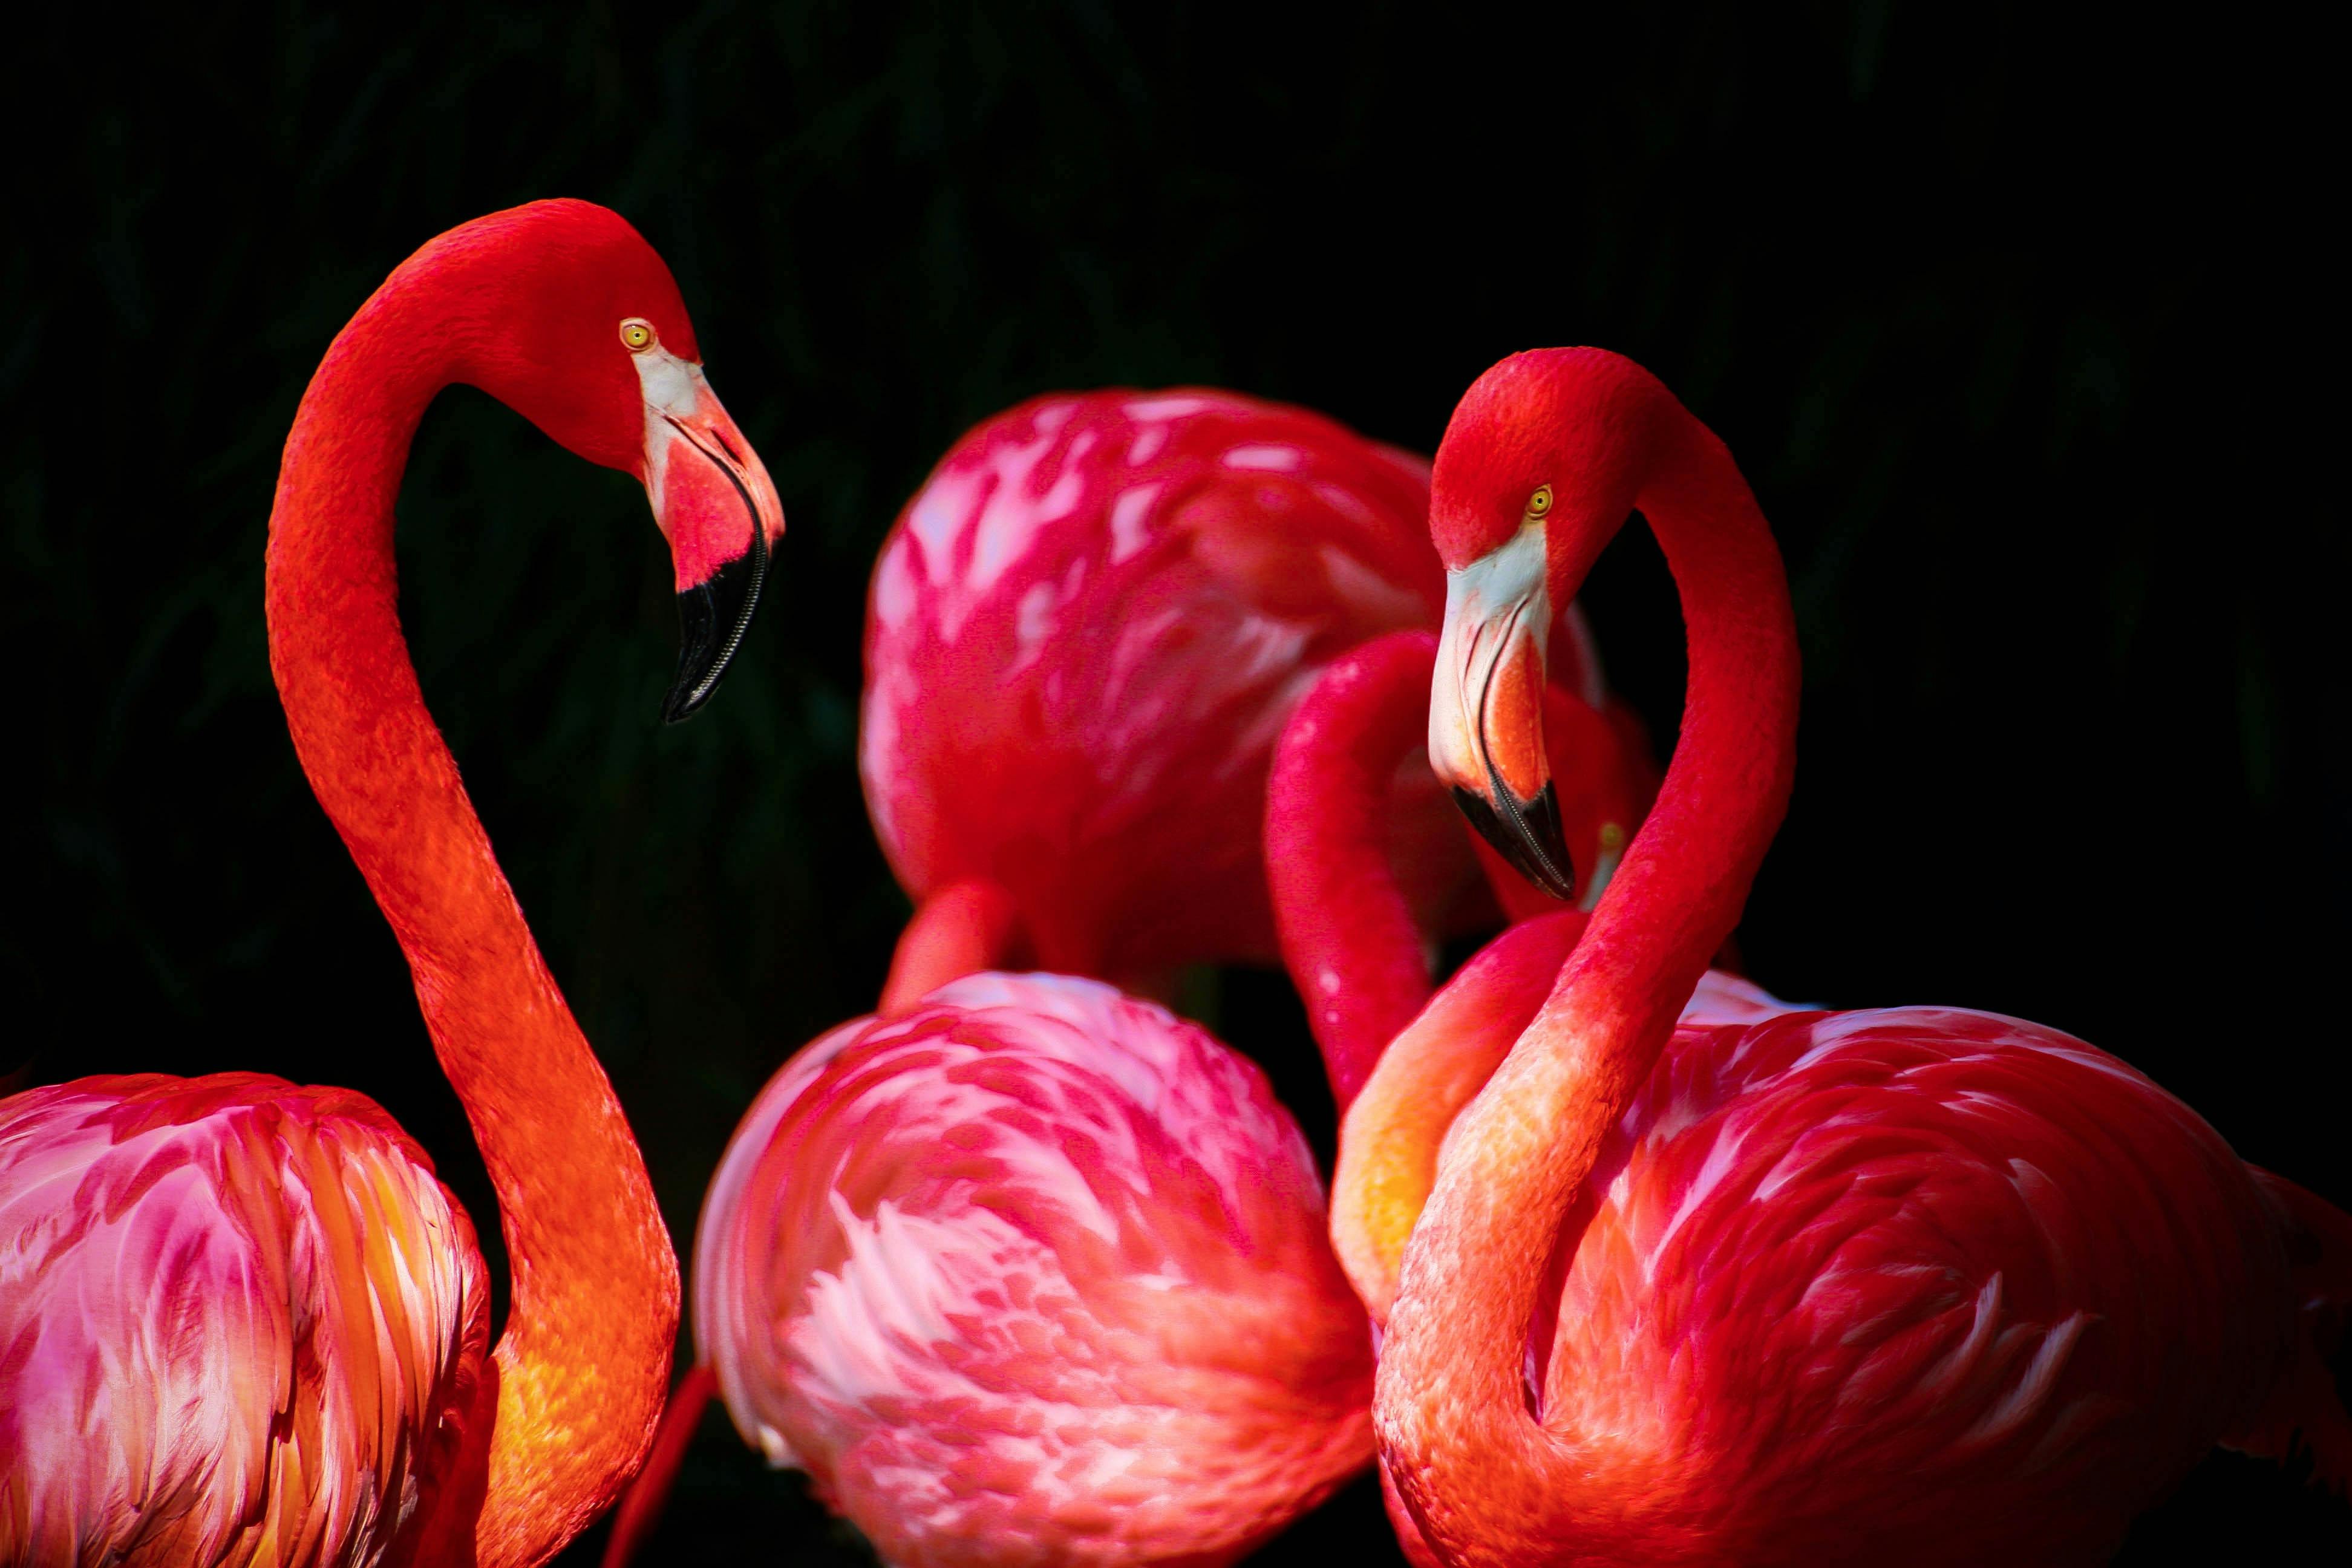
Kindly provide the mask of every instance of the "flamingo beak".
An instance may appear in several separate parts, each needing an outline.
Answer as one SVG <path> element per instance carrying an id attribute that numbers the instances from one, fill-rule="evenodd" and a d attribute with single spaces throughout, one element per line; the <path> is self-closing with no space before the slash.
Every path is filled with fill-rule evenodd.
<path id="1" fill-rule="evenodd" d="M 1521 874 L 1559 900 L 1573 899 L 1574 880 L 1544 742 L 1547 635 L 1552 616 L 1545 580 L 1544 529 L 1530 521 L 1509 542 L 1459 571 L 1449 571 L 1446 605 L 1432 692 L 1429 752 L 1432 765 L 1475 828 Z"/>
<path id="2" fill-rule="evenodd" d="M 779 499 L 765 468 L 707 384 L 702 369 L 656 346 L 635 356 L 646 404 L 645 481 L 657 524 L 671 545 L 681 624 L 680 664 L 662 708 L 663 721 L 675 724 L 692 715 L 708 700 L 730 665 L 756 610 L 772 551 L 785 526 Z"/>

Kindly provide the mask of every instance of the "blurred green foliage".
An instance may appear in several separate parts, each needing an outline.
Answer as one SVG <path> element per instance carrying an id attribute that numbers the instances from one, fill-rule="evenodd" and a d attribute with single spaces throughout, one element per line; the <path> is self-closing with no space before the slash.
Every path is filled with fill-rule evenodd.
<path id="1" fill-rule="evenodd" d="M 478 1217 L 494 1208 L 454 1103 L 434 1071 L 396 952 L 295 769 L 264 661 L 259 560 L 278 447 L 307 374 L 341 321 L 409 249 L 467 216 L 547 194 L 593 197 L 631 216 L 677 271 L 718 387 L 772 470 L 792 525 L 762 620 L 709 716 L 676 731 L 653 722 L 675 636 L 665 556 L 630 482 L 579 465 L 479 395 L 454 391 L 427 417 L 402 500 L 404 610 L 427 693 L 544 947 L 639 1126 L 680 1250 L 732 1120 L 793 1045 L 869 1004 L 905 908 L 866 829 L 853 762 L 864 577 L 889 519 L 946 444 L 977 418 L 1046 387 L 1206 381 L 1318 405 L 1378 437 L 1430 449 L 1460 388 L 1501 353 L 1544 342 L 1600 342 L 1656 369 L 1742 458 L 1789 554 L 1809 660 L 1803 768 L 1794 810 L 1742 933 L 1755 973 L 1781 992 L 1854 1003 L 1947 998 L 2047 1018 L 2132 1058 L 2206 1112 L 2249 1157 L 2352 1198 L 2341 1100 L 2311 1091 L 2344 1045 L 2324 999 L 2347 937 L 2342 487 L 2330 469 L 2341 294 L 2319 240 L 2335 174 L 2308 41 L 2250 16 L 2190 33 L 1995 4 L 1936 14 L 1879 3 L 1561 9 L 1542 25 L 1372 3 L 1317 21 L 1263 8 L 1064 4 L 1029 5 L 315 6 L 43 13 L 19 44 L 11 237 L 0 263 L 0 500 L 7 564 L 0 626 L 16 677 L 0 973 L 17 1021 L 0 1067 L 37 1082 L 100 1070 L 258 1068 L 367 1089 L 426 1142 Z M 653 1560 L 847 1553 L 792 1478 L 769 1478 L 712 1418 Z M 2296 1530 L 2344 1522 L 2273 1476 L 2216 1460 L 2136 1539 L 2129 1563 L 2216 1550 L 2263 1561 Z M 1670 741 L 1682 676 L 1672 588 L 1645 540 L 1606 557 L 1587 596 L 1617 680 Z M 1278 980 L 1234 974 L 1202 994 L 1329 1136 L 1294 1005 Z M 1361 1486 L 1274 1551 L 1295 1560 L 1378 1550 L 1377 1497 Z"/>

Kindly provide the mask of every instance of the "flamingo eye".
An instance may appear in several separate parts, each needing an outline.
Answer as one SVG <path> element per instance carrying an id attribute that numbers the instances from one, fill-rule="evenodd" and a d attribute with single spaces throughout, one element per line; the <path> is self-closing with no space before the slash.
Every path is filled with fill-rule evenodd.
<path id="1" fill-rule="evenodd" d="M 1530 520 L 1540 520 L 1549 513 L 1553 502 L 1553 492 L 1550 486 L 1545 484 L 1535 490 L 1527 502 L 1526 515 Z"/>
<path id="2" fill-rule="evenodd" d="M 651 323 L 642 319 L 632 318 L 621 321 L 619 329 L 620 338 L 625 347 L 633 353 L 639 353 L 655 346 L 658 335 Z"/>

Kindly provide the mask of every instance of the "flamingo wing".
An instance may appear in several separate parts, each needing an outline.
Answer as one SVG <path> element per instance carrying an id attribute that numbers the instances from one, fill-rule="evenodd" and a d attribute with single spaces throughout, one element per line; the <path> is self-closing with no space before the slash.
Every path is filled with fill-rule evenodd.
<path id="1" fill-rule="evenodd" d="M 1686 1537 L 1750 1562 L 1977 1563 L 2013 1557 L 2018 1519 L 2035 1518 L 2051 1563 L 2104 1561 L 2135 1514 L 2218 1438 L 2248 1424 L 2293 1352 L 2284 1248 L 2249 1171 L 2196 1114 L 2122 1062 L 2053 1029 L 1979 1012 L 1910 1008 L 1847 1014 L 1794 1013 L 1745 1026 L 1683 1028 L 1615 1131 L 1563 1234 L 1557 1316 L 1538 1323 L 1529 1394 L 1554 1431 L 1609 1435 L 1588 1460 L 1638 1483 L 1653 1548 Z"/>
<path id="2" fill-rule="evenodd" d="M 885 1560 L 900 1564 L 1219 1563 L 1232 1559 L 1327 1493 L 1370 1456 L 1370 1358 L 1363 1323 L 1322 1235 L 1322 1194 L 1307 1146 L 1255 1068 L 1194 1026 L 1092 981 L 990 973 L 946 985 L 913 1014 L 838 1029 L 778 1076 L 731 1147 L 701 1222 L 697 1248 L 696 1333 L 739 1425 L 775 1462 L 806 1468 L 827 1500 L 866 1530 Z"/>
<path id="3" fill-rule="evenodd" d="M 0 1108 L 0 1563 L 277 1567 L 380 1563 L 396 1547 L 422 1497 L 453 1460 L 487 1338 L 487 1283 L 470 1223 L 435 1177 L 428 1157 L 373 1103 L 353 1093 L 239 1072 L 192 1079 L 148 1076 L 93 1078 L 24 1092 Z"/>

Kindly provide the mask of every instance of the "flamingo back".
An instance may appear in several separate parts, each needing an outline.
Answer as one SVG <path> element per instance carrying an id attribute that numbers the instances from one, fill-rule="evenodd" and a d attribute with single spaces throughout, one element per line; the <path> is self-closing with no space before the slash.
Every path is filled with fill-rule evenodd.
<path id="1" fill-rule="evenodd" d="M 488 1320 L 486 1279 L 470 1224 L 434 1175 L 430 1159 L 373 1103 L 348 1090 L 299 1087 L 265 1075 L 236 1072 L 185 1080 L 154 1075 L 89 1078 L 0 1100 L 0 1565 L 279 1568 L 380 1563 L 402 1550 L 419 1501 L 453 1462 L 482 1360 Z"/>
<path id="2" fill-rule="evenodd" d="M 1800 1013 L 1722 1027 L 1684 1027 L 1613 1133 L 1565 1228 L 1528 1352 L 1529 1408 L 1615 1486 L 1641 1562 L 1820 1563 L 1827 1542 L 1856 1563 L 2094 1563 L 2114 1551 L 2131 1519 L 2218 1439 L 2247 1426 L 2292 1355 L 2294 1325 L 2279 1229 L 2246 1167 L 2195 1113 L 2122 1062 L 2055 1030 L 1981 1012 L 1909 1008 L 1843 1014 Z"/>
<path id="3" fill-rule="evenodd" d="M 860 767 L 877 834 L 902 883 L 917 900 L 960 879 L 990 879 L 1012 890 L 1027 918 L 1042 967 L 1117 976 L 1188 962 L 1276 958 L 1259 833 L 1272 748 L 1287 713 L 1324 662 L 1370 636 L 1437 620 L 1443 574 L 1427 537 L 1428 464 L 1307 411 L 1214 390 L 1050 395 L 989 419 L 957 443 L 904 510 L 877 560 L 867 615 Z M 1472 866 L 1426 766 L 1412 770 L 1397 827 L 1413 895 L 1431 910 L 1458 893 Z M 1589 642 L 1579 628 L 1560 641 L 1574 680 L 1588 681 Z"/>
<path id="4" fill-rule="evenodd" d="M 1370 1360 L 1365 1325 L 1323 1236 L 1321 1190 L 1304 1141 L 1256 1068 L 1196 1027 L 1100 984 L 1056 976 L 983 973 L 942 987 L 919 1009 L 889 1021 L 860 1020 L 825 1036 L 779 1072 L 737 1134 L 704 1207 L 696 1253 L 695 1335 L 740 1429 L 776 1464 L 796 1466 L 900 1568 L 943 1564 L 1220 1563 L 1231 1560 L 1314 1503 L 1370 1458 Z"/>

